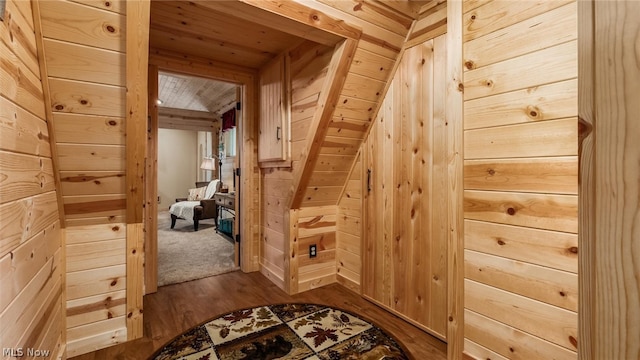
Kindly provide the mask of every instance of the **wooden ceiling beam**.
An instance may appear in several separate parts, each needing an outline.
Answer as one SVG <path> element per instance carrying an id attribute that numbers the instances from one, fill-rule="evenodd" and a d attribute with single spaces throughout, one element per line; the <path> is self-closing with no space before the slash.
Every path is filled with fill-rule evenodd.
<path id="1" fill-rule="evenodd" d="M 158 107 L 158 112 L 159 116 L 171 119 L 179 119 L 196 121 L 205 122 L 212 122 L 217 120 L 217 116 L 213 113 L 209 112 L 171 108 L 163 107 Z"/>
<path id="2" fill-rule="evenodd" d="M 341 20 L 333 18 L 318 10 L 312 9 L 302 4 L 288 0 L 239 0 L 242 2 L 272 13 L 276 17 L 262 15 L 263 18 L 260 23 L 273 28 L 276 26 L 282 31 L 307 39 L 318 42 L 322 39 L 313 40 L 309 36 L 320 34 L 317 30 L 330 33 L 345 38 L 355 40 L 359 40 L 362 34 L 361 30 L 354 27 Z M 300 32 L 300 26 L 286 20 L 281 17 L 306 25 Z M 333 46 L 338 42 L 334 40 L 333 44 L 320 42 L 326 45 Z M 292 33 L 294 28 L 297 33 Z M 292 25 L 292 29 L 287 27 Z M 254 22 L 258 19 L 252 19 Z"/>
<path id="3" fill-rule="evenodd" d="M 178 53 L 165 49 L 151 48 L 149 52 L 149 64 L 156 65 L 162 70 L 196 76 L 203 76 L 214 79 L 241 84 L 247 81 L 252 81 L 257 75 L 257 70 L 250 68 L 205 58 Z"/>
<path id="4" fill-rule="evenodd" d="M 357 40 L 347 39 L 340 44 L 336 46 L 320 96 L 316 110 L 306 138 L 307 143 L 306 148 L 300 160 L 300 166 L 297 167 L 293 175 L 294 179 L 294 192 L 290 202 L 290 209 L 298 209 L 302 201 L 311 177 L 314 172 L 316 163 L 325 140 L 337 102 L 342 90 L 357 47 Z"/>

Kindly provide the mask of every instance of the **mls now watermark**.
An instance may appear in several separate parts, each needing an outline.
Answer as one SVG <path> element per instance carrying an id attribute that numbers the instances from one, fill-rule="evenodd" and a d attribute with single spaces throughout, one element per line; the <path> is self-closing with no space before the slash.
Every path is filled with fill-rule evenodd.
<path id="1" fill-rule="evenodd" d="M 49 357 L 52 351 L 48 350 L 45 350 L 30 348 L 3 348 L 2 353 L 3 357 L 21 357 L 25 356 L 30 357 Z"/>

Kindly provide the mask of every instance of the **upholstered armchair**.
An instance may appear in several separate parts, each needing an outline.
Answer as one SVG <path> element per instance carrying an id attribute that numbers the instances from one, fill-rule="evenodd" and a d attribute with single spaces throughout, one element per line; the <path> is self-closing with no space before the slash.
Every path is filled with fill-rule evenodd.
<path id="1" fill-rule="evenodd" d="M 181 219 L 194 222 L 194 231 L 198 231 L 199 221 L 214 218 L 217 228 L 218 209 L 212 196 L 219 190 L 220 185 L 220 181 L 216 179 L 209 182 L 196 182 L 196 189 L 190 189 L 190 193 L 188 198 L 178 198 L 175 203 L 171 206 L 169 211 L 171 216 L 171 229 L 173 229 L 177 219 Z"/>

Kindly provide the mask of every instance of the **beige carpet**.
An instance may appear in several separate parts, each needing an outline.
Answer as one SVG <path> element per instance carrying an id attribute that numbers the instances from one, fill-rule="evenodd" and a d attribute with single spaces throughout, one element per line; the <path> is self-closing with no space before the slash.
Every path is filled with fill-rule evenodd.
<path id="1" fill-rule="evenodd" d="M 168 211 L 160 211 L 158 215 L 158 286 L 160 286 L 193 280 L 233 271 L 238 269 L 234 263 L 234 245 L 227 239 L 216 233 L 214 219 L 200 221 L 198 232 L 193 232 L 193 223 L 178 219 L 174 229 L 170 229 L 171 220 Z"/>

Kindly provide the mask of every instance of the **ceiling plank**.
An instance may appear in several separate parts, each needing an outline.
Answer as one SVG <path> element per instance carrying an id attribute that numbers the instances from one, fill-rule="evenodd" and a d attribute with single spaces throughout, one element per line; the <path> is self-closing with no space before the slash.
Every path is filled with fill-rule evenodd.
<path id="1" fill-rule="evenodd" d="M 362 34 L 361 30 L 349 25 L 342 20 L 338 20 L 329 16 L 322 12 L 315 10 L 293 1 L 281 0 L 239 0 L 245 3 L 250 4 L 256 7 L 282 16 L 324 31 L 346 38 L 354 40 L 359 40 Z"/>

